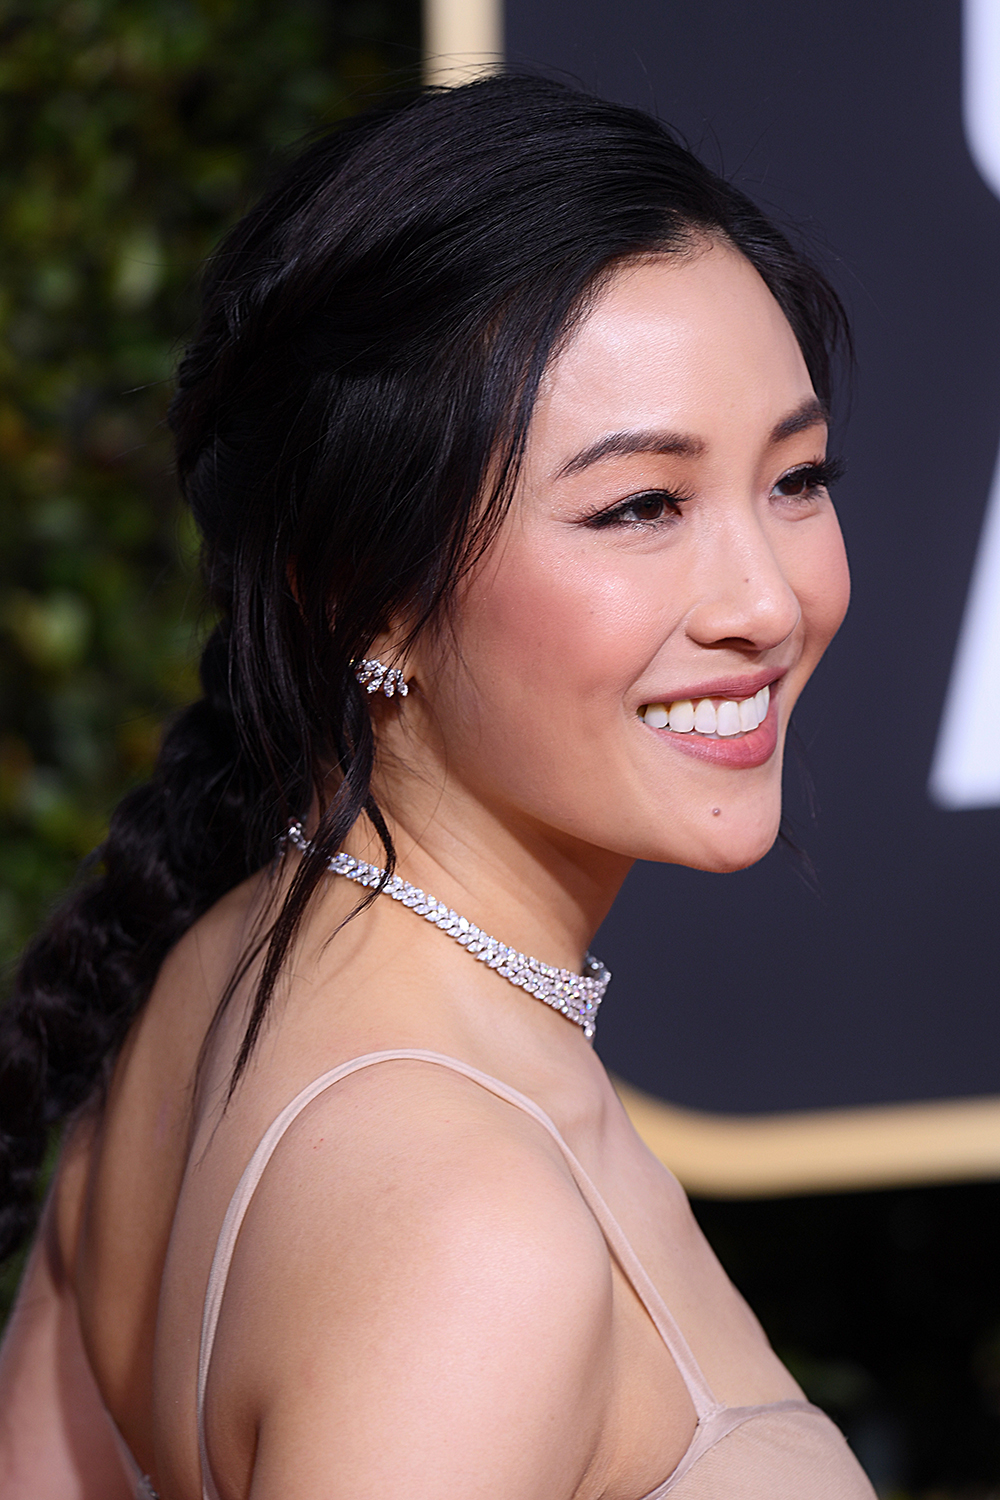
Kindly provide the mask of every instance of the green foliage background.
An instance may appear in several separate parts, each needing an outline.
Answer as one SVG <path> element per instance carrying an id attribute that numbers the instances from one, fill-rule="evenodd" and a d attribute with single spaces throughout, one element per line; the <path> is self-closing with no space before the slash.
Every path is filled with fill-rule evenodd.
<path id="1" fill-rule="evenodd" d="M 195 692 L 193 636 L 198 624 L 197 590 L 192 585 L 193 537 L 177 503 L 163 421 L 177 352 L 192 319 L 198 266 L 248 200 L 273 152 L 415 71 L 419 42 L 416 6 L 402 0 L 32 0 L 0 6 L 0 475 L 0 961 L 11 959 L 84 854 L 100 839 L 109 811 L 125 788 L 148 772 L 164 716 Z"/>
<path id="2" fill-rule="evenodd" d="M 121 793 L 149 772 L 165 716 L 196 694 L 196 650 L 201 621 L 192 529 L 177 500 L 164 421 L 174 363 L 193 318 L 199 269 L 205 255 L 252 197 L 275 153 L 315 127 L 418 75 L 419 0 L 0 0 L 0 963 L 6 968 L 101 834 Z"/>

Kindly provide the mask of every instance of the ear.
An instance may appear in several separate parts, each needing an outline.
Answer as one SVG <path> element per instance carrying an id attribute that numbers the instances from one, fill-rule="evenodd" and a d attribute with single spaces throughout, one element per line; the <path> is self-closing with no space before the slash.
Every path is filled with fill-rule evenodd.
<path id="1" fill-rule="evenodd" d="M 405 624 L 400 623 L 380 633 L 373 640 L 365 652 L 364 659 L 355 663 L 355 674 L 359 682 L 375 697 L 405 696 L 415 684 L 414 672 L 418 653 L 412 650 Z"/>

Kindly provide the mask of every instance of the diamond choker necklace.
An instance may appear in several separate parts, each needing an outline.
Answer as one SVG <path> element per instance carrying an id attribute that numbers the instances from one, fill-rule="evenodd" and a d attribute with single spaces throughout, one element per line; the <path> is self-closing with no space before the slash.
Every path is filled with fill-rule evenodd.
<path id="1" fill-rule="evenodd" d="M 542 1001 L 582 1028 L 588 1040 L 594 1036 L 597 1013 L 611 976 L 600 961 L 588 953 L 585 958 L 585 975 L 549 966 L 498 941 L 423 891 L 393 874 L 387 880 L 383 869 L 340 852 L 327 860 L 328 870 L 372 889 L 384 881 L 381 891 L 435 925 L 502 977 Z M 286 840 L 303 853 L 312 853 L 312 846 L 306 838 L 301 823 L 294 822 L 287 831 Z"/>

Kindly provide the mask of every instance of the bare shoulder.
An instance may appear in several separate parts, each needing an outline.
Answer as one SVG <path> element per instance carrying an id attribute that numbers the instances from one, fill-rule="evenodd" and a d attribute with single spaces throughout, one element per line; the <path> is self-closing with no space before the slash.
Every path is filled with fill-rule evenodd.
<path id="1" fill-rule="evenodd" d="M 576 1494 L 598 1447 L 609 1382 L 612 1275 L 607 1250 L 555 1144 L 531 1118 L 459 1075 L 420 1063 L 393 1063 L 352 1076 L 315 1102 L 290 1131 L 261 1181 L 234 1258 L 208 1395 L 209 1442 L 215 1465 L 258 1500 L 291 1491 L 302 1497 L 404 1491 L 415 1500 L 440 1496 L 569 1497 Z"/>

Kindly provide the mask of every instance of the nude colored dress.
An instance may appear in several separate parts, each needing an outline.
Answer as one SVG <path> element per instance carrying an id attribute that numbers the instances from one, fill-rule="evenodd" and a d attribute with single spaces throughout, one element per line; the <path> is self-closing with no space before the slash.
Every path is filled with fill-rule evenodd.
<path id="1" fill-rule="evenodd" d="M 716 1400 L 685 1339 L 600 1194 L 548 1116 L 527 1097 L 456 1059 L 423 1050 L 404 1049 L 372 1053 L 349 1061 L 317 1078 L 288 1104 L 263 1137 L 242 1176 L 227 1210 L 210 1272 L 203 1313 L 198 1371 L 197 1414 L 204 1500 L 220 1500 L 208 1459 L 204 1426 L 204 1400 L 213 1346 L 230 1264 L 244 1216 L 270 1158 L 290 1125 L 316 1097 L 352 1073 L 393 1060 L 418 1060 L 455 1071 L 532 1117 L 550 1135 L 564 1156 L 581 1196 L 599 1224 L 611 1253 L 645 1307 L 683 1377 L 697 1415 L 697 1427 L 689 1447 L 672 1473 L 640 1500 L 802 1500 L 875 1500 L 875 1493 L 837 1426 L 817 1407 L 803 1400 L 790 1399 L 764 1405 L 733 1407 Z M 138 1500 L 156 1500 L 155 1492 L 115 1430 Z"/>

